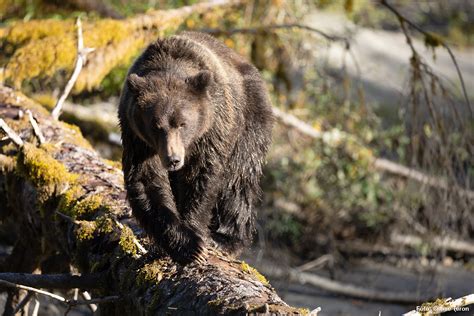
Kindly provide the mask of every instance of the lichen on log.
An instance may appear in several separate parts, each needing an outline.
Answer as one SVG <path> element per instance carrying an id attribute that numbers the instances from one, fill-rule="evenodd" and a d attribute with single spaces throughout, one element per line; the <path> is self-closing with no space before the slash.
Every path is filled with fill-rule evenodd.
<path id="1" fill-rule="evenodd" d="M 75 92 L 97 88 L 105 77 L 115 68 L 128 63 L 150 42 L 159 36 L 170 34 L 178 30 L 188 17 L 198 14 L 212 15 L 213 19 L 201 19 L 210 23 L 215 20 L 222 19 L 227 10 L 240 2 L 229 0 L 219 1 L 205 2 L 170 10 L 155 10 L 131 18 L 120 20 L 106 19 L 83 21 L 84 46 L 96 49 L 88 55 L 88 61 L 82 70 L 74 87 Z M 24 81 L 36 78 L 51 78 L 60 71 L 72 71 L 77 54 L 74 21 L 70 19 L 62 20 L 49 19 L 16 22 L 12 25 L 4 28 L 0 28 L 0 46 L 4 48 L 0 54 L 0 70 L 0 82 L 12 83 L 18 90 Z M 6 62 L 3 66 L 2 59 Z"/>
<path id="2" fill-rule="evenodd" d="M 136 239 L 143 245 L 150 244 L 135 221 L 125 198 L 122 172 L 100 157 L 73 126 L 53 120 L 49 113 L 31 100 L 9 88 L 0 86 L 0 115 L 21 137 L 26 144 L 19 148 L 4 140 L 0 145 L 0 200 L 8 206 L 1 208 L 0 217 L 15 222 L 13 226 L 18 238 L 12 254 L 0 267 L 2 271 L 31 273 L 53 256 L 64 255 L 72 265 L 83 274 L 100 273 L 106 275 L 105 286 L 92 292 L 101 295 L 119 295 L 122 300 L 101 305 L 101 315 L 219 314 L 224 313 L 236 314 L 269 313 L 276 315 L 303 314 L 308 311 L 291 307 L 284 303 L 264 277 L 245 263 L 229 258 L 216 250 L 211 251 L 207 264 L 180 266 L 171 261 L 166 255 L 151 251 L 145 254 L 137 247 Z M 32 128 L 18 113 L 30 110 L 37 121 L 47 142 L 38 146 Z M 20 255 L 34 246 L 34 251 L 29 251 L 28 264 L 17 265 Z"/>

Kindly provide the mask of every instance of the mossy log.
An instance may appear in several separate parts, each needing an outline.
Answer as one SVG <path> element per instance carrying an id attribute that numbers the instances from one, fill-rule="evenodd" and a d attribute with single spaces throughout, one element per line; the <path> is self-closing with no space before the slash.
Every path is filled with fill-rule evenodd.
<path id="1" fill-rule="evenodd" d="M 88 61 L 82 70 L 74 87 L 76 93 L 97 88 L 105 77 L 115 68 L 128 64 L 141 50 L 157 37 L 174 33 L 184 26 L 201 24 L 209 26 L 214 26 L 226 19 L 224 15 L 230 9 L 239 10 L 234 7 L 242 1 L 236 0 L 217 0 L 209 2 L 204 2 L 176 9 L 152 11 L 126 19 L 118 20 L 111 19 L 83 20 L 83 26 L 84 46 L 96 49 L 88 55 Z M 71 71 L 77 56 L 75 22 L 71 19 L 60 20 L 54 19 L 21 21 L 0 29 L 0 83 L 12 83 L 18 90 L 25 81 L 37 78 L 52 78 L 61 71 Z"/>
<path id="2" fill-rule="evenodd" d="M 106 282 L 101 278 L 100 288 L 92 291 L 95 296 L 119 295 L 121 301 L 101 305 L 101 315 L 219 314 L 224 313 L 237 314 L 258 313 L 285 314 L 304 314 L 308 311 L 288 306 L 275 292 L 263 276 L 245 263 L 227 257 L 217 251 L 211 251 L 207 264 L 191 264 L 183 267 L 174 263 L 167 257 L 152 251 L 145 252 L 138 245 L 151 246 L 133 218 L 125 197 L 122 172 L 115 164 L 101 158 L 82 136 L 77 128 L 62 122 L 54 121 L 46 110 L 26 97 L 9 88 L 0 86 L 0 117 L 21 136 L 24 144 L 20 149 L 0 134 L 0 217 L 2 221 L 1 229 L 17 237 L 12 254 L 0 265 L 2 272 L 21 272 L 30 273 L 39 269 L 44 273 L 63 273 L 72 265 L 83 274 L 98 273 L 104 275 Z M 37 120 L 47 142 L 39 146 L 26 116 L 20 114 L 29 109 Z"/>

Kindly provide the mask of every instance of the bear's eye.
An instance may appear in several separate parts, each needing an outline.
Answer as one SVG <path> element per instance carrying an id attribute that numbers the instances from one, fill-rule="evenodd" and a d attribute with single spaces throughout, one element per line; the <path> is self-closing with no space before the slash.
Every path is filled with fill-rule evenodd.
<path id="1" fill-rule="evenodd" d="M 179 128 L 183 128 L 186 127 L 186 123 L 182 122 L 184 123 L 181 123 L 179 124 Z"/>
<path id="2" fill-rule="evenodd" d="M 163 128 L 160 126 L 156 124 L 156 125 L 153 126 L 155 131 L 160 133 L 163 132 Z"/>

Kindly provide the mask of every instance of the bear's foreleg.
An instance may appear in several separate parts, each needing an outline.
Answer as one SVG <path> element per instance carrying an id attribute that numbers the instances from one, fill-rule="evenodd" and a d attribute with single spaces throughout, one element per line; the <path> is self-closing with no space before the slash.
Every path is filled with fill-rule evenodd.
<path id="1" fill-rule="evenodd" d="M 186 220 L 194 229 L 198 231 L 206 238 L 210 238 L 210 225 L 212 217 L 212 210 L 217 203 L 218 194 L 222 186 L 222 182 L 224 178 L 222 165 L 214 159 L 209 159 L 207 164 L 201 168 L 192 182 L 192 189 L 190 193 L 186 198 L 185 210 L 183 214 Z"/>
<path id="2" fill-rule="evenodd" d="M 182 221 L 177 211 L 167 176 L 164 170 L 161 169 L 152 161 L 146 161 L 138 165 L 124 166 L 126 171 L 125 176 L 128 199 L 131 205 L 133 213 L 144 229 L 162 249 L 176 261 L 182 263 L 188 263 L 194 261 L 204 261 L 206 254 L 205 244 L 203 238 L 199 235 L 197 231 Z"/>

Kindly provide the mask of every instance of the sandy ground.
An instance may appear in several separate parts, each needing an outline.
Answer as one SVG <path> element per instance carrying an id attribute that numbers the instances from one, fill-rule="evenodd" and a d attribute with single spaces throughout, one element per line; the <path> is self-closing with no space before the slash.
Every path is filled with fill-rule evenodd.
<path id="1" fill-rule="evenodd" d="M 423 267 L 417 262 L 412 262 L 413 268 L 405 266 L 398 267 L 388 263 L 367 259 L 359 259 L 346 263 L 345 268 L 335 268 L 334 279 L 342 283 L 368 289 L 404 293 L 412 293 L 415 299 L 429 293 L 437 297 L 448 297 L 457 298 L 474 292 L 474 273 L 465 269 L 439 266 L 433 267 Z M 271 284 L 285 301 L 292 306 L 304 307 L 312 310 L 318 307 L 322 309 L 318 316 L 330 316 L 376 315 L 391 316 L 400 315 L 416 308 L 416 305 L 371 301 L 341 296 L 321 289 L 308 284 L 302 284 L 286 279 L 271 277 L 273 267 L 289 269 L 289 263 L 281 259 L 289 256 L 266 250 L 262 260 L 257 260 L 256 251 L 250 251 L 245 255 L 244 260 L 255 266 L 262 274 L 266 272 Z M 474 306 L 471 306 L 471 310 L 467 312 L 446 313 L 442 315 L 474 316 Z M 309 272 L 330 278 L 327 268 Z"/>

